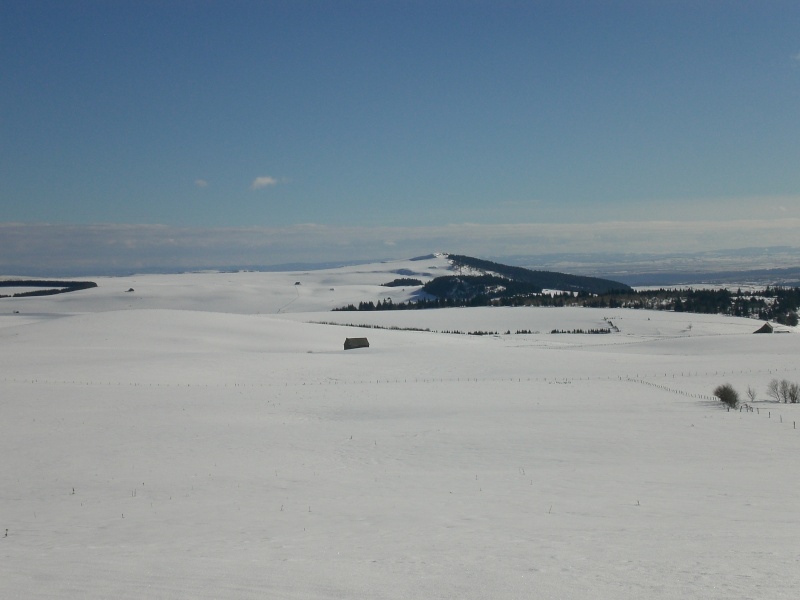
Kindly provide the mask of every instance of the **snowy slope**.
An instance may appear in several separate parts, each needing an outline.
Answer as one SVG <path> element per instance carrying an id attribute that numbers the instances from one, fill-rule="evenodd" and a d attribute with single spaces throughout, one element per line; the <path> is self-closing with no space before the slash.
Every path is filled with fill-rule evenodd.
<path id="1" fill-rule="evenodd" d="M 98 279 L 99 288 L 52 297 L 0 301 L 0 478 L 0 563 L 0 598 L 37 598 L 794 598 L 799 581 L 796 463 L 800 442 L 798 407 L 766 402 L 765 385 L 773 377 L 797 380 L 798 335 L 752 335 L 758 322 L 716 316 L 621 310 L 504 308 L 333 314 L 327 308 L 387 294 L 397 301 L 403 289 L 379 287 L 407 269 L 422 279 L 448 268 L 442 258 L 303 273 L 190 274 Z M 759 391 L 758 412 L 728 412 L 708 397 L 715 386 L 727 381 L 743 392 L 749 384 Z M 549 330 L 604 327 L 609 319 L 621 331 L 606 335 L 552 335 Z M 344 352 L 345 336 L 368 336 L 371 348 Z M 499 331 L 489 336 L 458 335 L 446 331 Z M 430 330 L 364 329 L 353 324 Z"/>
<path id="2" fill-rule="evenodd" d="M 409 300 L 419 288 L 386 287 L 382 285 L 398 278 L 413 277 L 424 282 L 450 272 L 451 264 L 443 255 L 433 255 L 429 258 L 414 260 L 401 260 L 315 271 L 275 272 L 193 273 L 175 275 L 138 275 L 123 277 L 84 278 L 98 283 L 97 288 L 60 295 L 37 298 L 3 298 L 0 310 L 5 308 L 18 310 L 22 313 L 37 313 L 56 314 L 118 310 L 163 308 L 249 314 L 314 311 L 324 311 L 369 299 L 377 300 L 390 297 L 396 302 Z"/>

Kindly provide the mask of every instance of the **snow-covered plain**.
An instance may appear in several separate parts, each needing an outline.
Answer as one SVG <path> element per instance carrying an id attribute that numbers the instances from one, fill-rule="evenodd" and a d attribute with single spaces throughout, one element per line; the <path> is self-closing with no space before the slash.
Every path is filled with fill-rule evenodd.
<path id="1" fill-rule="evenodd" d="M 398 302 L 412 297 L 414 290 L 379 286 L 397 277 L 429 278 L 447 272 L 444 257 L 302 273 L 212 273 L 93 279 L 100 287 L 52 297 L 0 299 L 0 482 L 0 598 L 615 598 L 795 598 L 800 581 L 799 407 L 766 402 L 766 383 L 773 378 L 797 380 L 798 335 L 752 335 L 756 321 L 704 315 L 622 310 L 497 308 L 365 313 L 329 312 L 335 306 L 389 297 Z M 758 389 L 757 412 L 728 412 L 709 396 L 723 382 Z M 605 328 L 610 320 L 620 331 L 605 335 L 553 335 L 550 329 Z M 368 336 L 371 348 L 344 352 L 344 337 Z M 484 337 L 442 332 L 498 331 Z M 355 324 L 399 329 L 362 329 Z"/>

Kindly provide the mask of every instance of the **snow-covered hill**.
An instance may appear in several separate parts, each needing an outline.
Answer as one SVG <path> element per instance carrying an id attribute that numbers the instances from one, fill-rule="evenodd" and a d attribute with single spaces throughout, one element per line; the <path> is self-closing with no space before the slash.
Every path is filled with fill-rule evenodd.
<path id="1" fill-rule="evenodd" d="M 382 285 L 399 278 L 412 277 L 424 282 L 444 274 L 452 273 L 452 265 L 444 254 L 436 254 L 428 257 L 312 271 L 268 272 L 210 272 L 173 275 L 143 275 L 90 278 L 98 284 L 97 288 L 55 296 L 36 298 L 4 298 L 0 310 L 7 307 L 25 313 L 40 313 L 55 314 L 117 310 L 161 308 L 249 314 L 269 314 L 288 312 L 324 311 L 367 299 L 381 300 L 391 297 L 395 301 L 408 301 L 419 288 L 386 287 Z"/>
<path id="2" fill-rule="evenodd" d="M 800 529 L 793 500 L 800 489 L 793 474 L 800 449 L 797 406 L 768 403 L 765 386 L 771 378 L 799 380 L 797 334 L 751 335 L 759 324 L 748 319 L 645 311 L 535 308 L 489 308 L 333 314 L 329 308 L 367 299 L 411 297 L 415 290 L 380 286 L 397 277 L 431 278 L 448 271 L 446 258 L 432 258 L 296 273 L 207 273 L 96 279 L 98 288 L 56 296 L 0 300 L 0 537 L 0 593 L 0 597 L 57 598 L 794 598 L 800 579 L 796 543 Z M 726 412 L 710 393 L 722 382 L 757 390 L 756 412 Z M 620 331 L 604 335 L 550 334 L 551 329 L 594 329 L 611 324 Z M 347 336 L 368 336 L 371 348 L 344 352 L 341 345 Z M 496 332 L 478 336 L 444 332 Z"/>

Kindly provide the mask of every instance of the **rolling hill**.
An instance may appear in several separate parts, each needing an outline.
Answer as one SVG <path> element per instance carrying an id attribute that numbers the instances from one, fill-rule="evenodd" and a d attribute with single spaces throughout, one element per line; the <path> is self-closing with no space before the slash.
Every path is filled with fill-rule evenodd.
<path id="1" fill-rule="evenodd" d="M 625 309 L 495 307 L 344 313 L 329 309 L 357 298 L 413 299 L 420 287 L 384 287 L 395 276 L 427 281 L 456 273 L 442 255 L 317 271 L 216 273 L 96 278 L 97 287 L 60 295 L 0 299 L 0 480 L 0 598 L 217 598 L 222 600 L 268 598 L 557 598 L 561 599 L 794 598 L 800 581 L 795 552 L 800 527 L 793 501 L 799 488 L 793 476 L 800 448 L 799 405 L 776 404 L 764 394 L 771 378 L 798 380 L 796 327 L 784 335 L 751 335 L 759 323 L 745 318 Z M 720 383 L 758 392 L 751 410 L 727 411 L 710 393 Z M 610 335 L 552 335 L 549 331 L 603 327 L 616 326 Z M 343 351 L 344 338 L 369 335 L 370 348 Z M 498 332 L 481 336 L 458 335 L 475 330 Z"/>

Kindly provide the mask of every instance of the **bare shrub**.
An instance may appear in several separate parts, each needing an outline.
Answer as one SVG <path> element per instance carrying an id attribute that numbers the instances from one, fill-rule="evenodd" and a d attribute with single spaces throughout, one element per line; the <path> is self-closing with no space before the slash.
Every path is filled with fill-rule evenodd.
<path id="1" fill-rule="evenodd" d="M 739 396 L 735 389 L 731 385 L 726 383 L 715 388 L 713 394 L 717 397 L 726 405 L 731 408 L 736 408 L 739 403 Z"/>
<path id="2" fill-rule="evenodd" d="M 748 386 L 746 393 L 748 398 L 750 402 L 755 402 L 757 397 L 757 393 L 755 389 L 750 386 Z"/>

